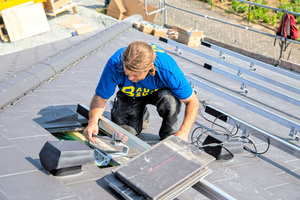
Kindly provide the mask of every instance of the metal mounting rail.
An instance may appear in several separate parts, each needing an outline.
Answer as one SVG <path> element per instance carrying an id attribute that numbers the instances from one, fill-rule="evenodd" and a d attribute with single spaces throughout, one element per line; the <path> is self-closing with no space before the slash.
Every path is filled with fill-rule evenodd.
<path id="1" fill-rule="evenodd" d="M 291 72 L 274 66 L 272 65 L 267 64 L 254 59 L 243 55 L 218 46 L 207 42 L 201 42 L 202 46 L 204 46 L 218 51 L 224 54 L 224 53 L 228 55 L 234 56 L 234 57 L 251 63 L 250 67 L 252 68 L 254 64 L 255 65 L 268 69 L 278 73 L 292 78 L 298 80 L 300 80 L 300 75 Z"/>
<path id="2" fill-rule="evenodd" d="M 212 71 L 222 75 L 226 77 L 239 82 L 242 83 L 241 88 L 242 89 L 246 90 L 246 93 L 249 93 L 248 89 L 246 89 L 246 86 L 249 86 L 256 89 L 273 96 L 278 98 L 295 105 L 300 107 L 300 100 L 297 99 L 285 94 L 272 90 L 267 87 L 260 85 L 252 81 L 246 79 L 240 76 L 239 76 L 213 66 L 209 65 L 206 64 L 205 66 L 204 64 L 204 68 L 208 68 L 207 67 Z"/>
<path id="3" fill-rule="evenodd" d="M 151 147 L 152 146 L 148 144 L 137 137 L 131 134 L 124 129 L 115 124 L 107 118 L 103 117 L 99 122 L 99 128 L 100 128 L 106 132 L 107 134 L 112 135 L 116 139 L 121 140 L 124 144 L 141 152 L 145 151 Z M 230 199 L 234 200 L 234 198 L 214 185 L 203 179 L 195 184 L 195 187 L 200 188 L 204 190 L 209 190 L 211 194 L 215 197 L 218 197 L 218 199 Z M 77 111 L 77 113 L 81 114 L 84 117 L 88 119 L 89 115 L 88 116 L 89 108 L 89 107 L 83 104 L 78 104 Z"/>
<path id="4" fill-rule="evenodd" d="M 236 104 L 245 108 L 260 115 L 291 129 L 290 135 L 292 136 L 291 133 L 296 133 L 293 135 L 297 135 L 297 130 L 300 130 L 300 124 L 297 123 L 280 116 L 260 107 L 246 101 L 228 93 L 221 90 L 201 81 L 185 74 L 185 76 L 189 82 L 195 85 L 196 86 L 208 91 Z"/>
<path id="5" fill-rule="evenodd" d="M 152 146 L 137 137 L 131 134 L 127 131 L 114 123 L 108 119 L 104 117 L 99 121 L 99 128 L 100 128 L 110 135 L 114 137 L 113 138 L 121 141 L 126 145 L 140 152 L 142 152 L 146 150 Z M 83 116 L 88 119 L 89 117 L 88 113 L 89 111 L 89 107 L 83 104 L 78 104 L 77 111 L 77 113 L 81 114 Z"/>
<path id="6" fill-rule="evenodd" d="M 246 90 L 246 86 L 249 86 L 259 90 L 263 92 L 278 98 L 295 105 L 300 107 L 300 100 L 297 99 L 285 94 L 272 90 L 267 87 L 260 85 L 252 81 L 248 80 L 241 76 L 238 76 L 214 66 L 210 65 L 209 65 L 205 63 L 204 66 L 204 68 L 220 74 L 226 77 L 239 82 L 242 83 L 241 89 L 244 89 L 247 94 L 249 92 L 247 88 Z M 198 55 L 198 52 L 200 51 L 196 51 L 188 47 L 185 50 L 196 55 Z M 177 47 L 181 48 L 181 46 L 177 44 L 176 45 L 176 49 Z"/>
<path id="7" fill-rule="evenodd" d="M 241 67 L 227 62 L 223 60 L 206 54 L 196 50 L 190 48 L 184 45 L 180 44 L 179 43 L 166 38 L 160 37 L 159 40 L 167 43 L 176 47 L 177 48 L 185 50 L 196 55 L 200 56 L 213 62 L 217 63 L 235 70 L 239 72 L 238 73 L 246 74 L 258 79 L 269 83 L 282 88 L 289 91 L 293 92 L 297 94 L 300 94 L 300 89 L 289 85 L 259 74 L 249 70 L 245 69 Z"/>
<path id="8" fill-rule="evenodd" d="M 238 126 L 241 131 L 242 129 L 243 133 L 260 133 L 270 138 L 270 143 L 278 148 L 298 158 L 300 158 L 300 148 L 279 138 L 278 137 L 259 128 L 246 122 L 235 117 L 210 105 L 206 105 L 206 107 L 211 108 L 206 112 L 210 114 L 214 111 L 217 111 L 219 117 L 221 113 L 223 116 L 228 116 L 225 122 L 233 126 Z"/>

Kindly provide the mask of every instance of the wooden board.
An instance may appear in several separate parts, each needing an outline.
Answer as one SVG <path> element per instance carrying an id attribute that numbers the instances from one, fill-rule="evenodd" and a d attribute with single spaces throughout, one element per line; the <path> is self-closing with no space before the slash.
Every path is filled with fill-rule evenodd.
<path id="1" fill-rule="evenodd" d="M 71 4 L 72 2 L 72 0 L 59 0 L 54 2 L 53 0 L 48 0 L 43 4 L 45 5 L 45 9 L 51 11 L 55 12 L 58 9 L 63 7 L 68 4 Z"/>
<path id="2" fill-rule="evenodd" d="M 93 27 L 92 29 L 91 25 L 87 24 L 73 24 L 73 26 L 77 33 L 77 35 L 81 35 L 86 33 L 93 32 Z"/>
<path id="3" fill-rule="evenodd" d="M 82 22 L 83 20 L 84 22 L 84 19 L 76 17 L 77 16 L 71 16 L 71 17 L 63 21 L 59 22 L 59 25 L 63 26 L 69 29 L 72 28 L 73 28 L 73 24 L 78 24 Z"/>
<path id="4" fill-rule="evenodd" d="M 3 10 L 2 13 L 3 20 L 5 25 L 11 42 L 12 42 L 26 38 L 35 35 L 45 32 L 50 31 L 50 28 L 43 8 L 42 3 L 37 3 L 39 4 L 30 5 L 25 7 L 17 8 L 14 7 Z"/>
<path id="5" fill-rule="evenodd" d="M 70 2 L 72 3 L 69 3 L 60 8 L 59 8 L 55 10 L 50 10 L 46 9 L 46 15 L 50 16 L 54 16 L 67 10 L 71 8 L 72 8 L 74 13 L 77 13 L 76 7 L 78 4 L 74 2 Z"/>
<path id="6" fill-rule="evenodd" d="M 144 1 L 136 0 L 123 0 L 125 8 L 127 9 L 127 12 L 123 13 L 127 16 L 130 16 L 136 14 L 140 14 L 143 18 L 145 20 L 149 22 L 154 22 L 156 18 L 157 14 L 157 13 L 150 15 L 147 16 L 145 13 L 144 6 Z M 155 7 L 149 4 L 147 4 L 147 9 L 148 13 L 150 13 L 158 9 L 158 8 Z"/>

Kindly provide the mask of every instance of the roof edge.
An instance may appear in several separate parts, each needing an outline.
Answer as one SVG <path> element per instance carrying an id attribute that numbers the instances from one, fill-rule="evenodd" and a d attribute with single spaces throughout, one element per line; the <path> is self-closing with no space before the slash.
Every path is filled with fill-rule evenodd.
<path id="1" fill-rule="evenodd" d="M 48 80 L 65 70 L 71 65 L 75 63 L 82 58 L 98 49 L 113 39 L 127 30 L 132 27 L 133 23 L 137 21 L 141 21 L 143 19 L 141 15 L 136 14 L 129 17 L 120 22 L 109 27 L 84 40 L 77 44 L 55 55 L 25 71 L 13 76 L 13 77 L 4 81 L 0 83 L 0 109 L 3 109 L 7 106 L 17 101 L 25 95 L 32 91 L 41 85 Z"/>

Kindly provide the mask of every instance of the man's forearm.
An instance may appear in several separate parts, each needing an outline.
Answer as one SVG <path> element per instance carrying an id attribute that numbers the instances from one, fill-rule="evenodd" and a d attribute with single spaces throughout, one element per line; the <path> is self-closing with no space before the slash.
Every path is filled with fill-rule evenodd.
<path id="1" fill-rule="evenodd" d="M 192 101 L 187 104 L 186 103 L 185 113 L 184 122 L 183 120 L 182 129 L 183 129 L 189 133 L 196 119 L 198 113 L 199 107 L 199 102 L 198 100 L 196 101 Z"/>
<path id="2" fill-rule="evenodd" d="M 186 140 L 188 139 L 188 136 L 193 125 L 197 116 L 199 108 L 199 101 L 196 95 L 193 93 L 191 97 L 188 99 L 182 101 L 184 102 L 186 106 L 185 111 L 185 115 L 182 126 L 176 135 Z"/>
<path id="3" fill-rule="evenodd" d="M 91 102 L 89 116 L 89 123 L 98 123 L 98 122 L 102 115 L 105 109 L 106 104 L 107 100 L 102 98 L 95 94 Z"/>

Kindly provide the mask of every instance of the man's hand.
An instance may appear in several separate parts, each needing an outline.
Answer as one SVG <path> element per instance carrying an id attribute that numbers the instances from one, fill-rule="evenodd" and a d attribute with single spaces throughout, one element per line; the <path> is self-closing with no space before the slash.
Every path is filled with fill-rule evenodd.
<path id="1" fill-rule="evenodd" d="M 178 137 L 179 137 L 183 140 L 187 142 L 188 142 L 188 135 L 190 134 L 187 134 L 181 131 L 179 131 L 175 134 L 174 135 Z"/>
<path id="2" fill-rule="evenodd" d="M 181 100 L 186 106 L 185 111 L 185 115 L 183 123 L 180 129 L 175 135 L 188 142 L 188 139 L 189 133 L 196 118 L 198 113 L 199 107 L 199 101 L 197 97 L 194 92 L 193 92 L 191 96 L 187 99 L 185 100 Z"/>
<path id="3" fill-rule="evenodd" d="M 87 140 L 91 141 L 91 142 L 95 143 L 95 141 L 96 137 L 91 136 L 94 135 L 98 135 L 99 127 L 98 128 L 98 123 L 93 123 L 91 122 L 90 124 L 90 121 L 88 125 L 83 132 L 83 134 Z"/>
<path id="4" fill-rule="evenodd" d="M 99 128 L 98 123 L 100 118 L 101 118 L 105 108 L 107 100 L 102 98 L 95 94 L 92 100 L 90 108 L 88 125 L 84 131 L 83 132 L 84 135 L 86 139 L 94 143 L 95 143 L 95 141 L 96 137 L 91 136 L 94 135 L 98 135 Z"/>

